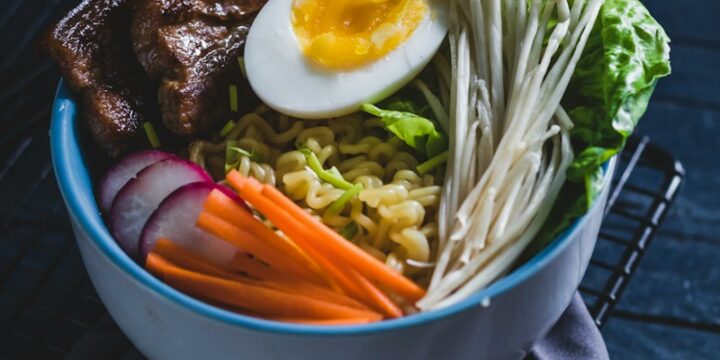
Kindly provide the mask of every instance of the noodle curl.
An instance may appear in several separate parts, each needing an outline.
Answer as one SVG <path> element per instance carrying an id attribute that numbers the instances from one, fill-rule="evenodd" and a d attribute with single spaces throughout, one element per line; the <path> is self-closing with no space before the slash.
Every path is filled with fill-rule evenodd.
<path id="1" fill-rule="evenodd" d="M 202 166 L 219 179 L 231 168 L 264 183 L 274 185 L 324 223 L 345 236 L 373 256 L 385 262 L 390 266 L 421 283 L 427 283 L 431 268 L 412 266 L 418 263 L 426 263 L 432 259 L 438 237 L 437 210 L 440 201 L 442 180 L 428 174 L 421 176 L 415 168 L 426 159 L 420 159 L 398 138 L 384 131 L 382 121 L 357 114 L 336 119 L 312 122 L 294 119 L 262 108 L 241 118 L 227 136 L 215 142 L 197 141 L 190 145 L 190 159 Z M 335 205 L 335 210 L 329 211 L 346 191 L 322 180 L 309 165 L 306 154 L 300 149 L 307 149 L 315 155 L 324 169 L 338 172 L 346 182 L 362 185 L 362 190 L 346 202 Z M 227 151 L 229 144 L 242 150 L 233 163 L 228 165 Z"/>

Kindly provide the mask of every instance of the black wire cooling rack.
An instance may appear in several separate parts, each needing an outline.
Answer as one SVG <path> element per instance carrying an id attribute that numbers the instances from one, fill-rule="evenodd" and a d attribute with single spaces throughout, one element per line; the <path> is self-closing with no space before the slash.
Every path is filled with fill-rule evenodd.
<path id="1" fill-rule="evenodd" d="M 61 359 L 82 340 L 86 342 L 95 339 L 84 335 L 103 326 L 103 331 L 119 334 L 98 298 L 84 270 L 55 181 L 49 155 L 48 123 L 50 106 L 58 75 L 47 59 L 36 54 L 33 48 L 34 39 L 42 25 L 55 14 L 67 12 L 78 0 L 4 0 L 0 11 L 0 127 L 0 359 Z M 654 145 L 646 138 L 632 138 L 620 158 L 606 215 L 592 260 L 580 290 L 599 327 L 606 322 L 665 217 L 681 184 L 683 176 L 682 166 L 666 151 Z M 108 354 L 125 354 L 132 345 L 121 336 L 115 336 L 116 341 L 107 343 Z"/>
<path id="2" fill-rule="evenodd" d="M 606 209 L 605 216 L 591 261 L 582 283 L 579 289 L 596 323 L 600 328 L 607 321 L 627 286 L 643 255 L 654 238 L 659 227 L 665 219 L 683 181 L 684 170 L 681 164 L 667 151 L 651 143 L 648 137 L 631 137 L 620 157 Z"/>

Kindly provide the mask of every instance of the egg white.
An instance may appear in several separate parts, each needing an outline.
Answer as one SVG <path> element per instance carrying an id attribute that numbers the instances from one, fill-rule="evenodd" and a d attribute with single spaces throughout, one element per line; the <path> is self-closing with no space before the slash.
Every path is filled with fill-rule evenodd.
<path id="1" fill-rule="evenodd" d="M 248 79 L 253 89 L 262 101 L 279 112 L 299 118 L 314 119 L 337 117 L 357 111 L 362 103 L 375 103 L 392 94 L 414 78 L 432 58 L 444 39 L 447 29 L 447 0 L 428 0 L 430 11 L 406 41 L 382 58 L 362 67 L 347 71 L 320 68 L 305 57 L 299 45 L 291 23 L 292 0 L 270 0 L 259 13 L 250 29 L 245 46 L 245 63 Z"/>

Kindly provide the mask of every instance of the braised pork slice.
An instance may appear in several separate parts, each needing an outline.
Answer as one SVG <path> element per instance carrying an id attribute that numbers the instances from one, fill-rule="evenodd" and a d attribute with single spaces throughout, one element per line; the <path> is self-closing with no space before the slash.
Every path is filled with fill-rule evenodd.
<path id="1" fill-rule="evenodd" d="M 132 19 L 132 11 L 130 1 L 122 0 L 85 0 L 51 29 L 42 41 L 43 46 L 58 64 L 63 75 L 69 86 L 81 97 L 84 119 L 95 138 L 96 142 L 112 155 L 118 155 L 132 148 L 143 141 L 142 123 L 152 116 L 155 100 L 152 83 L 135 57 L 131 44 L 129 27 Z"/>
<path id="2" fill-rule="evenodd" d="M 264 4 L 265 0 L 143 0 L 138 3 L 133 19 L 132 34 L 134 48 L 137 58 L 152 79 L 159 81 L 158 98 L 164 124 L 171 130 L 180 135 L 195 135 L 206 131 L 231 118 L 227 86 L 234 84 L 238 86 L 240 105 L 250 106 L 255 102 L 249 86 L 242 76 L 237 58 L 242 55 L 245 39 L 253 18 Z"/>

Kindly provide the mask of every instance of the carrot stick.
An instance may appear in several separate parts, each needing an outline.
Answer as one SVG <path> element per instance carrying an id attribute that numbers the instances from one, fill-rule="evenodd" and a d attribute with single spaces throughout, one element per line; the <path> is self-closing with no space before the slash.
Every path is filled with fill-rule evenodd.
<path id="1" fill-rule="evenodd" d="M 389 317 L 397 317 L 402 316 L 402 311 L 383 293 L 354 269 L 343 265 L 339 259 L 324 254 L 310 245 L 310 238 L 314 236 L 298 221 L 264 197 L 257 191 L 258 187 L 251 185 L 252 179 L 245 183 L 251 186 L 242 186 L 241 192 L 243 197 L 252 203 L 258 210 L 262 212 L 277 226 L 299 245 L 313 259 L 337 280 L 342 289 L 367 305 Z"/>
<path id="2" fill-rule="evenodd" d="M 356 318 L 325 320 L 308 319 L 300 318 L 287 318 L 279 317 L 275 318 L 271 317 L 266 318 L 272 320 L 284 322 L 313 325 L 336 326 L 346 325 L 365 324 L 371 322 L 373 322 L 366 318 Z"/>
<path id="3" fill-rule="evenodd" d="M 329 259 L 313 247 L 308 245 L 306 238 L 306 230 L 302 224 L 283 211 L 277 211 L 275 205 L 267 199 L 261 196 L 259 192 L 255 192 L 252 187 L 243 187 L 242 191 L 237 189 L 245 199 L 251 202 L 257 209 L 263 213 L 304 251 L 332 278 L 342 290 L 351 295 L 356 295 L 361 294 L 361 291 L 355 283 Z"/>
<path id="4" fill-rule="evenodd" d="M 215 189 L 209 195 L 204 204 L 204 209 L 209 212 L 238 227 L 246 230 L 260 239 L 273 246 L 288 256 L 292 256 L 307 262 L 307 257 L 296 245 L 274 232 L 249 212 L 243 207 L 220 190 Z"/>
<path id="5" fill-rule="evenodd" d="M 412 301 L 418 301 L 426 292 L 410 280 L 391 269 L 386 265 L 342 237 L 331 229 L 321 223 L 304 211 L 297 205 L 273 187 L 264 185 L 251 178 L 246 178 L 236 171 L 231 171 L 227 177 L 228 183 L 282 230 L 286 231 L 279 224 L 272 220 L 267 212 L 276 212 L 275 209 L 280 208 L 311 229 L 313 236 L 309 238 L 313 246 L 323 250 L 323 253 L 339 257 L 344 263 L 353 267 L 365 275 L 369 276 L 398 294 Z M 260 188 L 261 196 L 255 196 L 255 202 L 259 198 L 272 202 L 276 206 L 268 206 L 264 211 L 255 204 L 253 199 L 248 199 L 247 196 L 258 191 Z"/>
<path id="6" fill-rule="evenodd" d="M 383 263 L 352 243 L 348 241 L 301 209 L 298 205 L 271 186 L 264 186 L 261 193 L 310 228 L 315 235 L 310 239 L 314 241 L 314 245 L 328 253 L 336 255 L 345 263 L 355 268 L 366 276 L 370 277 L 392 290 L 401 296 L 412 301 L 417 301 L 426 294 L 424 290 L 407 278 L 396 272 Z M 229 179 L 235 178 L 231 172 Z"/>
<path id="7" fill-rule="evenodd" d="M 301 282 L 314 285 L 320 288 L 330 289 L 314 283 L 311 283 L 290 274 L 278 271 L 267 265 L 242 253 L 238 253 L 232 261 L 232 267 L 234 272 L 242 272 L 256 279 L 269 280 L 284 282 Z"/>
<path id="8" fill-rule="evenodd" d="M 254 277 L 266 279 L 269 278 L 277 278 L 290 279 L 292 277 L 285 273 L 278 272 L 269 266 L 243 253 L 237 253 L 231 261 L 232 270 L 246 273 Z"/>
<path id="9" fill-rule="evenodd" d="M 226 305 L 241 307 L 257 313 L 272 316 L 292 318 L 325 319 L 349 319 L 366 318 L 370 321 L 376 321 L 382 319 L 379 314 L 372 312 L 335 304 L 309 297 L 224 279 L 202 274 L 177 267 L 159 255 L 152 253 L 147 257 L 146 266 L 149 271 L 162 279 L 171 286 L 190 295 L 210 299 Z"/>
<path id="10" fill-rule="evenodd" d="M 233 259 L 229 267 L 224 267 L 200 256 L 187 249 L 177 245 L 168 239 L 162 238 L 157 241 L 152 252 L 165 258 L 179 266 L 189 270 L 206 274 L 230 279 L 238 275 L 237 272 L 244 272 L 251 276 L 263 279 L 279 279 L 288 280 L 292 278 L 279 273 L 275 274 L 271 268 L 262 264 L 243 253 L 238 252 Z"/>
<path id="11" fill-rule="evenodd" d="M 315 296 L 336 303 L 362 309 L 369 309 L 368 307 L 357 301 L 343 294 L 321 286 L 311 283 L 283 274 L 248 257 L 238 253 L 234 261 L 240 270 L 255 278 L 262 280 L 267 286 L 276 288 L 280 290 L 295 291 L 302 294 L 310 296 Z"/>
<path id="12" fill-rule="evenodd" d="M 367 279 L 360 274 L 356 270 L 351 269 L 351 274 L 355 280 L 367 296 L 367 300 L 372 304 L 373 309 L 379 311 L 386 316 L 392 318 L 403 317 L 403 312 L 390 298 Z"/>
<path id="13" fill-rule="evenodd" d="M 317 281 L 312 281 L 320 285 L 324 285 L 331 282 L 315 263 L 295 244 L 291 241 L 277 234 L 235 201 L 219 190 L 213 190 L 208 197 L 204 205 L 205 210 L 242 229 L 246 229 L 247 231 L 273 246 L 285 255 L 292 257 L 299 262 L 306 265 L 310 271 L 316 274 Z"/>
<path id="14" fill-rule="evenodd" d="M 254 260 L 242 255 L 248 261 L 243 261 L 244 269 L 250 276 L 256 276 L 261 280 L 256 280 L 238 275 L 221 268 L 196 254 L 173 243 L 167 239 L 161 238 L 157 242 L 152 252 L 185 269 L 212 276 L 274 288 L 282 291 L 310 296 L 315 296 L 330 302 L 365 310 L 369 310 L 366 306 L 344 295 L 332 291 L 332 290 L 315 285 L 278 273 Z M 266 269 L 263 275 L 258 275 L 255 270 Z"/>
<path id="15" fill-rule="evenodd" d="M 197 220 L 197 225 L 204 230 L 209 232 L 216 236 L 229 242 L 238 247 L 243 251 L 251 253 L 266 263 L 280 271 L 285 271 L 298 277 L 313 282 L 318 282 L 317 276 L 313 273 L 305 266 L 294 259 L 290 257 L 286 257 L 275 248 L 259 240 L 251 234 L 209 213 L 202 211 Z"/>
<path id="16" fill-rule="evenodd" d="M 159 238 L 151 252 L 169 260 L 179 266 L 186 269 L 218 277 L 226 277 L 227 274 L 232 274 L 218 265 L 211 262 L 190 251 L 175 244 L 171 241 L 165 238 Z"/>

